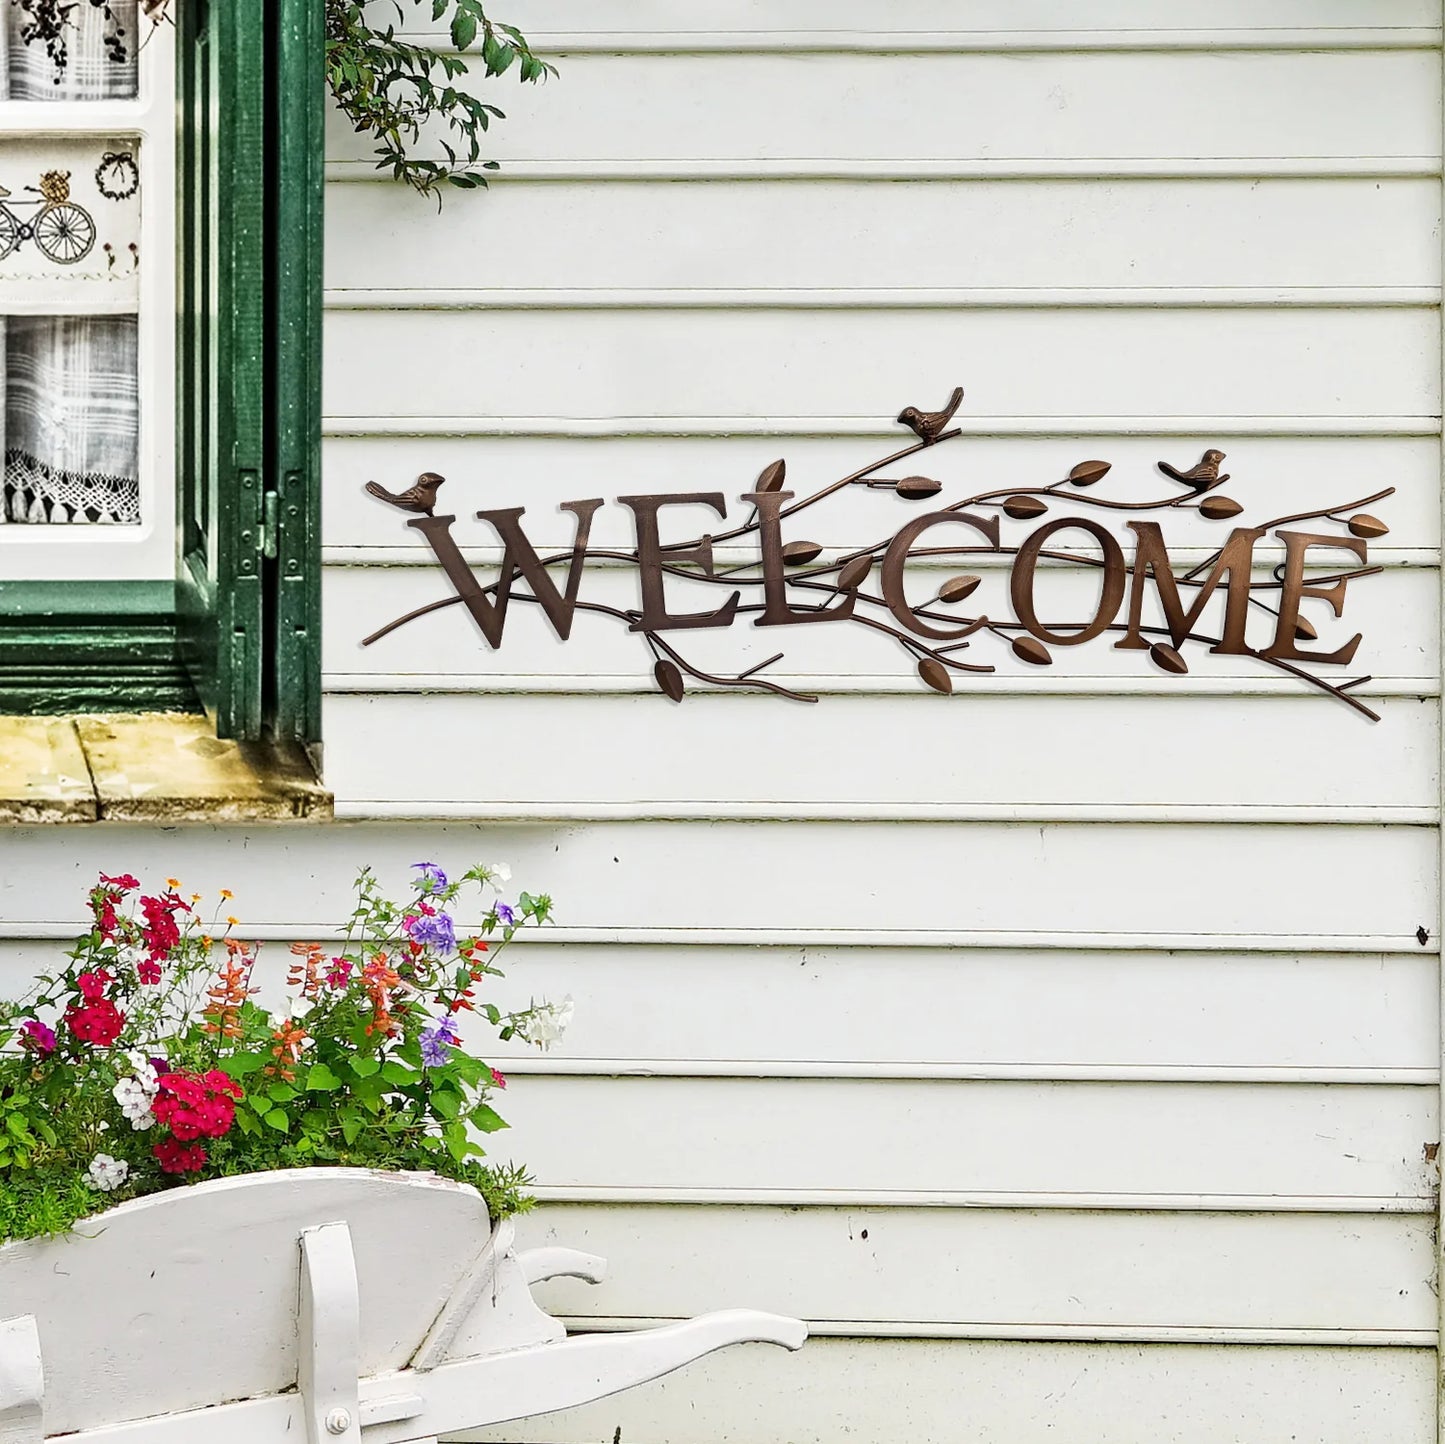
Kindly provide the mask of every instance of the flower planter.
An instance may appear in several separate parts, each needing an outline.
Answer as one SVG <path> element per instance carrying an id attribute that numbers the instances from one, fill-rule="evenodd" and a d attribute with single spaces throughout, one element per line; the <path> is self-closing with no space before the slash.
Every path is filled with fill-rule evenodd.
<path id="1" fill-rule="evenodd" d="M 559 1247 L 516 1252 L 510 1220 L 493 1225 L 475 1189 L 427 1175 L 308 1168 L 225 1178 L 142 1198 L 85 1220 L 68 1235 L 0 1246 L 0 1444 L 34 1444 L 63 1434 L 87 1444 L 401 1444 L 581 1404 L 656 1378 L 720 1347 L 753 1340 L 800 1348 L 807 1331 L 800 1321 L 737 1309 L 653 1329 L 572 1339 L 531 1297 L 531 1285 L 558 1275 L 600 1280 L 604 1260 Z"/>

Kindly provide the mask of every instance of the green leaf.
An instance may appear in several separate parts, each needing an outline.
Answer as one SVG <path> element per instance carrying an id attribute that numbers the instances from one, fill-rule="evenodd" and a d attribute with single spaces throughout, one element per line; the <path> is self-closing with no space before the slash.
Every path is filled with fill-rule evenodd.
<path id="1" fill-rule="evenodd" d="M 357 1055 L 348 1060 L 348 1066 L 353 1074 L 359 1078 L 367 1078 L 377 1073 L 381 1068 L 381 1064 L 375 1057 L 364 1055 Z"/>
<path id="2" fill-rule="evenodd" d="M 342 1081 L 332 1070 L 323 1063 L 316 1063 L 309 1069 L 306 1080 L 306 1091 L 325 1092 L 333 1091 L 343 1086 Z"/>
<path id="3" fill-rule="evenodd" d="M 459 9 L 453 17 L 451 24 L 451 38 L 453 46 L 458 50 L 466 50 L 474 41 L 477 30 L 477 23 L 475 17 Z"/>
<path id="4" fill-rule="evenodd" d="M 468 1116 L 470 1123 L 482 1133 L 490 1133 L 506 1129 L 510 1126 L 489 1105 L 481 1104 L 470 1112 Z"/>
<path id="5" fill-rule="evenodd" d="M 240 1080 L 261 1069 L 267 1061 L 263 1055 L 239 1053 L 220 1060 L 220 1069 L 233 1079 Z"/>
<path id="6" fill-rule="evenodd" d="M 264 1118 L 264 1122 L 274 1130 L 284 1133 L 289 1133 L 291 1125 L 289 1115 L 281 1109 L 276 1109 L 267 1113 Z"/>

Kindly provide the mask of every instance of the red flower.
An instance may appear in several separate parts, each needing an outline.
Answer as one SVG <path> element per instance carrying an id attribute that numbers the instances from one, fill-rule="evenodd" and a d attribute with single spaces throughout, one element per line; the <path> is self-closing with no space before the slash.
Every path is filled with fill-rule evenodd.
<path id="1" fill-rule="evenodd" d="M 167 1127 L 178 1141 L 188 1142 L 201 1137 L 220 1138 L 230 1131 L 235 1119 L 235 1100 L 242 1096 L 242 1089 L 233 1079 L 218 1070 L 212 1070 L 203 1075 L 175 1072 L 162 1073 L 158 1079 L 159 1093 L 152 1107 L 157 1121 Z"/>
<path id="2" fill-rule="evenodd" d="M 202 1145 L 185 1146 L 174 1138 L 167 1138 L 155 1144 L 152 1150 L 162 1171 L 170 1173 L 183 1173 L 199 1171 L 207 1161 L 207 1153 Z"/>
<path id="3" fill-rule="evenodd" d="M 495 1068 L 490 1069 L 493 1084 L 499 1089 L 505 1090 L 507 1086 L 507 1080 L 505 1076 Z"/>
<path id="4" fill-rule="evenodd" d="M 82 1041 L 103 1047 L 108 1047 L 113 1044 L 123 1029 L 125 1017 L 111 1001 L 101 998 L 82 1007 L 73 1005 L 65 1014 L 65 1021 L 74 1035 Z"/>
<path id="5" fill-rule="evenodd" d="M 99 875 L 101 883 L 126 891 L 136 891 L 140 885 L 137 879 L 128 873 L 112 877 L 103 873 Z"/>
<path id="6" fill-rule="evenodd" d="M 161 981 L 161 965 L 152 961 L 148 958 L 142 958 L 140 962 L 136 964 L 135 975 L 143 983 L 155 984 Z"/>
<path id="7" fill-rule="evenodd" d="M 105 986 L 113 980 L 112 975 L 103 969 L 97 971 L 81 973 L 77 979 L 77 988 L 87 1003 L 94 1003 L 102 999 Z"/>
<path id="8" fill-rule="evenodd" d="M 141 907 L 145 920 L 142 930 L 142 936 L 152 961 L 167 957 L 180 939 L 180 932 L 174 916 L 177 911 L 189 911 L 189 907 L 175 893 L 168 893 L 163 898 L 141 897 Z"/>

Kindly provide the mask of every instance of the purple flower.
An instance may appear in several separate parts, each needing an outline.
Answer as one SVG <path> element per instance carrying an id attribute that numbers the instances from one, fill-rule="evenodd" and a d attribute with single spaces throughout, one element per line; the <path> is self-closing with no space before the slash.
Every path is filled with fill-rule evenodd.
<path id="1" fill-rule="evenodd" d="M 419 917 L 405 924 L 408 933 L 414 942 L 442 953 L 452 952 L 455 947 L 455 936 L 454 925 L 450 916 L 443 912 Z"/>
<path id="2" fill-rule="evenodd" d="M 413 868 L 421 871 L 420 888 L 424 891 L 433 891 L 446 887 L 448 880 L 444 871 L 433 862 L 419 862 L 412 864 Z"/>
<path id="3" fill-rule="evenodd" d="M 24 1023 L 19 1030 L 19 1035 L 22 1046 L 35 1052 L 42 1056 L 46 1056 L 55 1050 L 57 1040 L 55 1031 L 38 1020 L 32 1019 Z"/>
<path id="4" fill-rule="evenodd" d="M 516 914 L 513 908 L 504 903 L 497 903 L 494 907 L 494 912 L 501 923 L 505 926 L 511 926 L 515 923 Z"/>
<path id="5" fill-rule="evenodd" d="M 428 1067 L 443 1066 L 448 1061 L 450 1047 L 456 1045 L 460 1040 L 449 1020 L 444 1020 L 438 1024 L 423 1030 L 420 1036 L 421 1052 L 423 1063 Z"/>

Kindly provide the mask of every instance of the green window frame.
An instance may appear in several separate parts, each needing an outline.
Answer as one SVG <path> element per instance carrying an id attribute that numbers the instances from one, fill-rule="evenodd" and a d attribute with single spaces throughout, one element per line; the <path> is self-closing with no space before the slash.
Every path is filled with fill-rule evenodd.
<path id="1" fill-rule="evenodd" d="M 324 8 L 313 0 L 190 0 L 174 9 L 178 26 L 177 566 L 175 583 L 0 582 L 0 713 L 204 709 L 222 738 L 308 743 L 320 741 L 320 405 L 325 84 Z"/>

